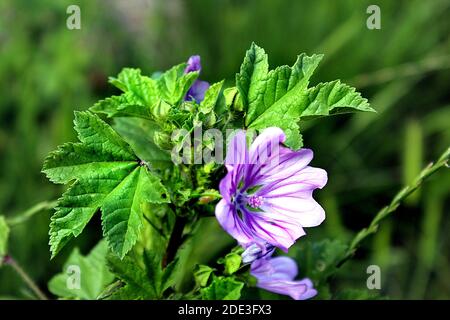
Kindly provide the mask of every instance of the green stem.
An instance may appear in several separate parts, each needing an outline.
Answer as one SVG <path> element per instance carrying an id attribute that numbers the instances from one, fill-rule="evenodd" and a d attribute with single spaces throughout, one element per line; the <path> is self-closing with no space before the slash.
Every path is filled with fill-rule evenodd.
<path id="1" fill-rule="evenodd" d="M 192 198 L 207 197 L 213 197 L 215 199 L 220 199 L 222 198 L 221 194 L 216 191 L 217 192 L 211 192 L 197 193 L 193 193 L 190 195 Z"/>
<path id="2" fill-rule="evenodd" d="M 3 262 L 7 265 L 11 266 L 15 271 L 36 295 L 40 300 L 48 300 L 47 296 L 41 291 L 37 285 L 31 278 L 17 262 L 10 256 L 5 256 L 3 260 Z"/>
<path id="3" fill-rule="evenodd" d="M 23 212 L 19 214 L 12 217 L 6 219 L 7 224 L 12 227 L 18 225 L 27 221 L 36 214 L 44 210 L 48 210 L 54 208 L 57 203 L 56 199 L 55 201 L 44 201 L 37 204 Z"/>
<path id="4" fill-rule="evenodd" d="M 366 239 L 370 235 L 376 232 L 379 226 L 379 223 L 391 213 L 395 211 L 402 202 L 405 199 L 412 193 L 421 186 L 424 180 L 443 167 L 448 167 L 448 163 L 450 156 L 450 148 L 448 148 L 435 163 L 431 163 L 421 171 L 411 184 L 404 187 L 396 194 L 391 203 L 380 210 L 376 215 L 368 227 L 363 229 L 356 234 L 349 246 L 346 252 L 337 265 L 340 266 L 353 256 L 362 241 Z"/>

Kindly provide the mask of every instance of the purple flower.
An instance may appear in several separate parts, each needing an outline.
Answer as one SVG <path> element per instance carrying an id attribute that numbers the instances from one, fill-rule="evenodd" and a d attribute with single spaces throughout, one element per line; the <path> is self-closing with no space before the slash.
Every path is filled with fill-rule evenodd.
<path id="1" fill-rule="evenodd" d="M 243 252 L 241 256 L 242 258 L 242 263 L 247 264 L 251 263 L 256 260 L 267 256 L 271 256 L 275 250 L 275 247 L 272 245 L 267 243 L 263 244 L 259 243 L 254 243 L 246 248 L 244 252 Z"/>
<path id="2" fill-rule="evenodd" d="M 221 180 L 219 188 L 223 199 L 217 204 L 215 213 L 220 225 L 246 249 L 256 242 L 264 246 L 268 243 L 285 251 L 300 237 L 305 234 L 303 228 L 317 226 L 325 219 L 324 209 L 312 198 L 313 189 L 321 188 L 327 183 L 327 173 L 322 169 L 307 166 L 313 157 L 312 151 L 307 149 L 293 151 L 280 145 L 286 138 L 281 128 L 272 127 L 264 130 L 254 141 L 247 150 L 246 135 L 244 131 L 238 131 L 229 144 L 225 163 L 228 171 L 227 175 Z"/>
<path id="3" fill-rule="evenodd" d="M 195 100 L 199 104 L 204 98 L 206 90 L 209 88 L 209 83 L 205 81 L 195 80 L 195 81 L 186 94 L 184 100 L 186 101 Z M 199 55 L 194 55 L 189 58 L 184 73 L 197 72 L 195 71 L 201 72 L 201 61 Z"/>
<path id="4" fill-rule="evenodd" d="M 311 280 L 307 278 L 300 280 L 294 280 L 298 273 L 297 265 L 294 260 L 288 257 L 282 256 L 283 257 L 265 258 L 254 261 L 251 266 L 251 273 L 257 280 L 257 286 L 268 291 L 289 296 L 296 300 L 303 300 L 311 298 L 315 296 L 318 292 L 313 288 L 313 284 Z"/>

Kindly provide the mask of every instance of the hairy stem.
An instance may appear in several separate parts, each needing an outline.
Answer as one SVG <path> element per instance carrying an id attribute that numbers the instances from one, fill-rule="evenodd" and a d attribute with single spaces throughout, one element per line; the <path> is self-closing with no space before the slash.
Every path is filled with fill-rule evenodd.
<path id="1" fill-rule="evenodd" d="M 390 203 L 390 204 L 381 209 L 376 215 L 368 227 L 363 229 L 356 234 L 349 246 L 346 252 L 339 262 L 337 267 L 339 267 L 353 256 L 360 244 L 369 236 L 377 231 L 380 222 L 397 209 L 404 199 L 405 199 L 412 193 L 421 186 L 424 180 L 443 167 L 448 167 L 448 163 L 450 156 L 450 148 L 447 149 L 439 158 L 435 163 L 431 163 L 421 171 L 417 177 L 408 185 L 403 188 L 398 192 Z"/>
<path id="2" fill-rule="evenodd" d="M 5 256 L 3 259 L 3 263 L 12 267 L 14 270 L 22 279 L 35 294 L 40 300 L 48 300 L 47 296 L 41 291 L 37 285 L 32 279 L 17 262 L 18 261 L 14 260 L 11 256 Z"/>

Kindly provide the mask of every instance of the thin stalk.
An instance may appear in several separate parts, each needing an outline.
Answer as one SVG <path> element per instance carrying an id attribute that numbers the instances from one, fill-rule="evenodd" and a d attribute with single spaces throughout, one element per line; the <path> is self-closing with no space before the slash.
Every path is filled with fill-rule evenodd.
<path id="1" fill-rule="evenodd" d="M 6 219 L 7 224 L 11 227 L 18 225 L 27 221 L 36 214 L 44 210 L 48 210 L 53 208 L 56 206 L 57 202 L 56 200 L 52 201 L 45 201 L 38 203 L 25 211 L 12 217 Z"/>
<path id="2" fill-rule="evenodd" d="M 376 215 L 368 227 L 358 232 L 351 242 L 346 252 L 337 265 L 339 267 L 353 256 L 359 246 L 366 238 L 374 233 L 378 230 L 379 223 L 398 208 L 401 203 L 412 193 L 421 186 L 424 180 L 443 167 L 448 167 L 448 163 L 450 156 L 450 148 L 447 148 L 446 150 L 435 163 L 431 163 L 421 171 L 411 184 L 407 185 L 398 192 L 393 199 L 390 204 L 381 209 Z"/>
<path id="3" fill-rule="evenodd" d="M 10 256 L 5 256 L 3 260 L 4 264 L 7 265 L 11 266 L 13 269 L 22 279 L 34 293 L 40 300 L 48 300 L 47 296 L 41 291 L 37 285 L 32 279 L 18 263 Z"/>
<path id="4" fill-rule="evenodd" d="M 446 69 L 450 67 L 450 55 L 445 55 L 441 56 L 430 56 L 420 61 L 416 61 L 395 66 L 381 69 L 371 73 L 359 75 L 347 82 L 353 84 L 359 88 L 371 86 L 391 81 L 395 79 L 425 74 L 425 73 L 437 70 Z"/>

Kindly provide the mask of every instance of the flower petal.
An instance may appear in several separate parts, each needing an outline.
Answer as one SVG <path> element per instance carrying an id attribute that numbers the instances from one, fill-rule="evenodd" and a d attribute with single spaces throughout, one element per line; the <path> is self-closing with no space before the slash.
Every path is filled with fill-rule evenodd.
<path id="1" fill-rule="evenodd" d="M 233 131 L 233 135 L 229 143 L 227 150 L 227 154 L 225 160 L 225 164 L 228 170 L 232 170 L 235 166 L 240 165 L 245 165 L 249 163 L 249 154 L 247 149 L 246 134 L 244 130 L 238 130 L 234 132 Z"/>
<path id="2" fill-rule="evenodd" d="M 300 237 L 306 234 L 302 227 L 310 227 L 319 225 L 325 219 L 325 212 L 313 198 L 313 191 L 318 188 L 322 188 L 327 182 L 327 174 L 324 170 L 308 166 L 313 157 L 313 152 L 308 149 L 293 151 L 280 145 L 286 139 L 283 131 L 278 128 L 268 128 L 257 137 L 248 150 L 246 141 L 247 132 L 240 130 L 234 135 L 228 145 L 225 163 L 228 173 L 222 180 L 219 186 L 220 191 L 228 207 L 226 217 L 219 221 L 224 228 L 241 243 L 248 244 L 257 242 L 268 243 L 285 251 Z M 218 208 L 219 212 L 224 207 L 225 203 L 219 203 Z M 278 156 L 279 162 L 271 160 Z"/>
<path id="3" fill-rule="evenodd" d="M 307 289 L 307 291 L 301 295 L 300 299 L 297 300 L 302 300 L 309 299 L 317 295 L 317 293 L 318 293 L 316 289 L 314 289 L 312 281 L 308 278 L 305 278 L 296 282 L 306 285 Z"/>
<path id="4" fill-rule="evenodd" d="M 286 252 L 295 242 L 301 236 L 306 235 L 301 225 L 297 223 L 294 219 L 281 217 L 285 219 L 278 219 L 273 216 L 275 215 L 268 215 L 263 212 L 250 212 L 245 210 L 244 218 L 244 222 L 252 232 L 256 238 L 262 239 Z"/>
<path id="5" fill-rule="evenodd" d="M 187 65 L 184 71 L 184 73 L 186 73 L 198 71 L 200 72 L 201 70 L 201 59 L 199 55 L 192 55 L 188 60 Z"/>
<path id="6" fill-rule="evenodd" d="M 279 256 L 274 258 L 270 259 L 270 264 L 271 264 L 274 271 L 272 278 L 273 279 L 293 280 L 297 275 L 298 273 L 298 268 L 296 263 L 295 260 L 289 257 L 285 256 Z"/>
<path id="7" fill-rule="evenodd" d="M 248 245 L 247 246 L 245 250 L 241 255 L 242 259 L 242 262 L 245 264 L 251 263 L 256 260 L 259 259 L 263 258 L 267 258 L 271 256 L 275 250 L 274 246 L 266 242 L 267 243 L 261 243 L 255 242 L 255 243 Z"/>
<path id="8" fill-rule="evenodd" d="M 270 158 L 274 156 L 278 156 L 280 152 L 280 144 L 284 142 L 286 138 L 284 132 L 280 128 L 276 127 L 270 127 L 263 130 L 256 138 L 251 145 L 250 150 L 251 163 L 254 164 L 259 163 L 263 164 Z"/>
<path id="9" fill-rule="evenodd" d="M 234 206 L 226 201 L 227 200 L 221 199 L 216 206 L 215 213 L 217 219 L 222 228 L 227 232 L 239 242 L 245 244 L 253 242 L 253 238 L 235 211 Z"/>
<path id="10" fill-rule="evenodd" d="M 220 181 L 219 186 L 219 190 L 222 197 L 226 202 L 231 203 L 231 196 L 235 191 L 235 190 L 232 179 L 233 179 L 233 173 L 229 173 Z"/>
<path id="11" fill-rule="evenodd" d="M 296 262 L 291 258 L 283 256 L 269 259 L 261 259 L 252 263 L 251 268 L 251 274 L 258 279 L 257 286 L 263 289 L 276 293 L 290 296 L 294 299 L 298 300 L 309 299 L 318 293 L 313 287 L 312 281 L 306 278 L 299 281 L 294 281 L 294 278 L 297 276 L 298 270 Z"/>
<path id="12" fill-rule="evenodd" d="M 308 166 L 288 178 L 275 181 L 266 185 L 258 191 L 258 195 L 263 197 L 270 198 L 282 196 L 298 196 L 306 199 L 312 196 L 312 191 L 318 188 L 320 189 L 324 187 L 327 182 L 327 174 L 325 170 Z"/>
<path id="13" fill-rule="evenodd" d="M 301 199 L 303 198 L 284 196 L 286 197 L 278 197 L 269 199 L 261 208 L 264 212 L 263 214 L 266 219 L 277 219 L 286 222 L 297 223 L 302 227 L 312 227 L 320 225 L 325 218 L 325 213 L 322 207 L 313 199 Z"/>
<path id="14" fill-rule="evenodd" d="M 327 172 L 321 169 L 311 167 L 307 167 L 289 178 L 272 183 L 265 186 L 256 193 L 263 198 L 263 205 L 259 208 L 264 211 L 260 214 L 269 219 L 274 219 L 296 223 L 303 227 L 313 227 L 321 224 L 325 218 L 325 213 L 323 209 L 312 197 L 312 193 L 314 189 L 323 187 L 327 181 Z"/>
<path id="15" fill-rule="evenodd" d="M 280 281 L 258 281 L 257 286 L 268 291 L 273 292 L 278 294 L 287 295 L 296 300 L 303 300 L 308 299 L 316 295 L 317 291 L 313 288 L 308 287 L 307 284 L 301 281 Z"/>
<path id="16" fill-rule="evenodd" d="M 187 101 L 191 100 L 195 100 L 198 104 L 199 103 L 204 100 L 205 94 L 206 92 L 209 87 L 210 86 L 208 82 L 199 80 L 195 80 L 195 81 L 186 94 L 185 99 L 183 99 Z"/>
<path id="17" fill-rule="evenodd" d="M 309 149 L 302 149 L 293 153 L 293 151 L 287 152 L 285 151 L 279 156 L 278 165 L 276 161 L 272 162 L 262 165 L 259 171 L 258 176 L 258 183 L 263 185 L 283 180 L 288 178 L 296 174 L 303 169 L 309 164 L 313 157 L 313 152 Z"/>

